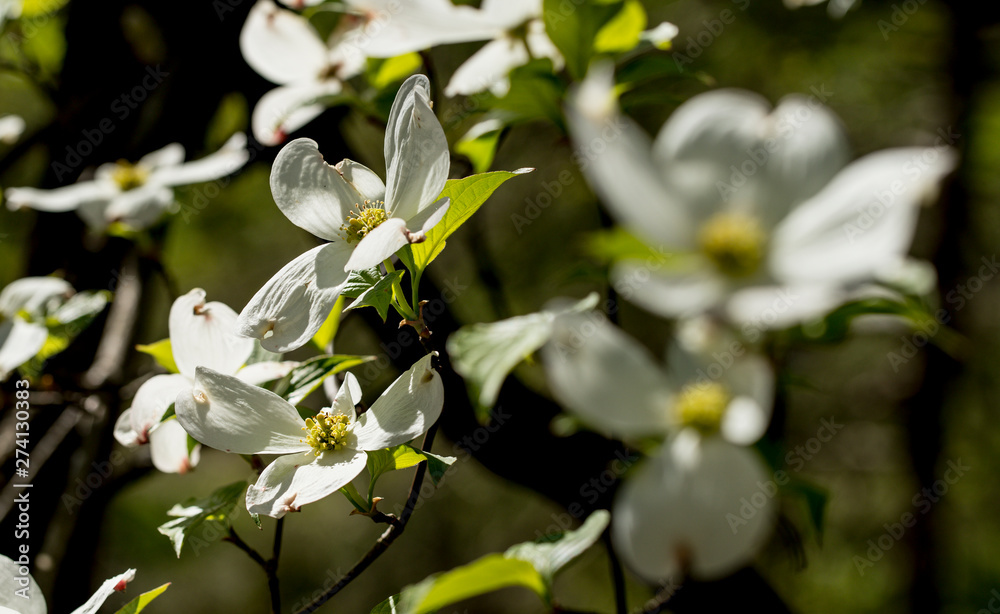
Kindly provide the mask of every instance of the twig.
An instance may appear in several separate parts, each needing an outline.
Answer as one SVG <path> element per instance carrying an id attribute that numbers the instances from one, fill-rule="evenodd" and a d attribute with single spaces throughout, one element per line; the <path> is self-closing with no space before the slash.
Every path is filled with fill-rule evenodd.
<path id="1" fill-rule="evenodd" d="M 223 540 L 232 543 L 245 552 L 249 557 L 266 571 L 268 564 L 260 554 L 239 537 L 234 528 L 230 525 L 229 530 L 229 535 L 222 538 Z"/>
<path id="2" fill-rule="evenodd" d="M 613 583 L 617 614 L 626 614 L 627 610 L 627 598 L 625 590 L 625 582 L 623 570 L 620 562 L 613 548 L 609 529 L 605 529 L 602 535 L 602 538 L 605 544 L 610 564 Z"/>
<path id="3" fill-rule="evenodd" d="M 406 504 L 397 522 L 391 525 L 376 541 L 370 550 L 333 586 L 301 609 L 297 610 L 294 614 L 307 614 L 314 611 L 352 582 L 388 549 L 391 544 L 402 534 L 410 517 L 415 509 L 426 470 L 426 463 L 422 463 L 417 466 Z M 437 428 L 436 423 L 427 432 L 423 441 L 422 450 L 428 451 L 432 444 Z"/>
<path id="4" fill-rule="evenodd" d="M 266 563 L 265 568 L 268 579 L 268 586 L 271 596 L 272 614 L 280 614 L 281 609 L 280 588 L 279 579 L 277 575 L 277 571 L 282 541 L 284 518 L 279 518 L 276 525 L 274 539 L 272 558 Z"/>

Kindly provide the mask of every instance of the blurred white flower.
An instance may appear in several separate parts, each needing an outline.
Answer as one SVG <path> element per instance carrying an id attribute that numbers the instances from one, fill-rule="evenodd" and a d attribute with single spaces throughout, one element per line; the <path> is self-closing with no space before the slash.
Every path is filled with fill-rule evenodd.
<path id="1" fill-rule="evenodd" d="M 5 555 L 0 555 L 0 611 L 14 612 L 18 614 L 46 614 L 47 608 L 43 594 L 32 576 L 27 576 L 27 586 L 20 583 L 19 578 L 25 577 L 19 570 L 24 567 Z M 124 591 L 128 582 L 134 580 L 136 569 L 129 569 L 125 572 L 105 580 L 85 604 L 74 610 L 71 614 L 95 614 L 112 593 Z M 23 590 L 23 596 L 19 592 Z"/>
<path id="2" fill-rule="evenodd" d="M 149 442 L 153 465 L 162 472 L 183 473 L 198 464 L 201 446 L 195 446 L 189 453 L 187 434 L 176 419 L 161 420 L 169 408 L 181 394 L 190 396 L 197 367 L 206 366 L 228 375 L 233 375 L 250 384 L 260 384 L 284 376 L 295 366 L 295 362 L 262 362 L 244 366 L 254 349 L 255 341 L 235 335 L 236 312 L 222 302 L 205 302 L 206 294 L 202 289 L 195 289 L 174 301 L 169 314 L 169 327 L 171 348 L 179 373 L 155 375 L 140 386 L 130 407 L 120 415 L 115 425 L 115 437 L 123 445 L 132 447 Z"/>
<path id="3" fill-rule="evenodd" d="M 255 485 L 248 487 L 246 498 L 248 512 L 278 518 L 329 495 L 352 481 L 367 465 L 367 452 L 400 445 L 422 434 L 437 420 L 443 405 L 443 387 L 440 376 L 431 366 L 431 354 L 416 363 L 384 391 L 367 412 L 356 416 L 355 407 L 361 400 L 361 389 L 353 374 L 348 374 L 332 405 L 312 418 L 303 420 L 294 406 L 275 394 L 204 367 L 198 367 L 194 391 L 178 398 L 176 406 L 177 417 L 185 429 L 204 444 L 228 452 L 243 454 L 282 454 L 262 472 Z"/>
<path id="4" fill-rule="evenodd" d="M 656 454 L 639 465 L 627 477 L 616 497 L 612 512 L 612 536 L 615 547 L 629 567 L 650 582 L 681 581 L 686 574 L 702 580 L 718 579 L 749 563 L 768 538 L 774 522 L 776 504 L 762 489 L 773 485 L 758 455 L 752 450 L 715 438 L 695 442 L 691 437 L 679 436 L 661 447 Z M 740 513 L 739 522 L 730 520 Z M 746 511 L 740 511 L 745 506 L 753 506 Z"/>
<path id="5" fill-rule="evenodd" d="M 5 380 L 13 370 L 25 363 L 41 351 L 48 337 L 48 331 L 45 325 L 45 318 L 74 293 L 72 286 L 64 280 L 52 277 L 30 277 L 17 280 L 6 286 L 0 294 L 0 381 Z"/>
<path id="6" fill-rule="evenodd" d="M 386 184 L 369 168 L 346 159 L 333 166 L 326 164 L 314 140 L 295 139 L 280 151 L 271 170 L 271 188 L 276 204 L 291 222 L 330 243 L 313 248 L 287 264 L 260 289 L 242 311 L 237 322 L 239 334 L 259 338 L 269 351 L 284 352 L 302 346 L 315 334 L 329 314 L 350 271 L 374 267 L 407 244 L 423 241 L 427 232 L 443 218 L 450 203 L 447 198 L 438 200 L 450 170 L 450 155 L 443 129 L 431 109 L 429 80 L 423 75 L 414 75 L 402 84 L 391 109 L 384 145 L 387 174 Z"/>
<path id="7" fill-rule="evenodd" d="M 262 76 L 280 85 L 262 97 L 254 109 L 251 123 L 254 136 L 261 143 L 269 146 L 282 143 L 288 134 L 300 128 L 318 116 L 328 105 L 324 100 L 341 93 L 343 88 L 342 81 L 359 74 L 365 66 L 365 57 L 343 43 L 343 30 L 337 29 L 325 43 L 307 19 L 291 11 L 279 8 L 270 0 L 259 0 L 251 10 L 240 34 L 240 48 L 247 63 Z"/>
<path id="8" fill-rule="evenodd" d="M 551 340 L 541 351 L 550 388 L 556 399 L 591 428 L 610 437 L 630 439 L 649 437 L 663 438 L 686 429 L 708 438 L 717 434 L 732 444 L 751 445 L 764 434 L 770 419 L 773 400 L 773 375 L 766 361 L 702 320 L 683 323 L 679 335 L 669 348 L 667 369 L 662 369 L 643 346 L 595 312 L 563 314 L 555 319 Z"/>
<path id="9" fill-rule="evenodd" d="M 844 16 L 859 0 L 829 0 L 828 7 L 828 12 L 831 17 L 840 18 Z M 785 6 L 790 9 L 796 9 L 805 6 L 809 6 L 819 4 L 826 0 L 784 0 Z"/>
<path id="10" fill-rule="evenodd" d="M 26 127 L 24 119 L 16 115 L 5 115 L 0 118 L 0 143 L 11 144 L 15 143 L 24 131 Z M 0 25 L 2 25 L 2 15 L 0 15 Z M 1 14 L 3 9 L 0 9 Z"/>
<path id="11" fill-rule="evenodd" d="M 90 227 L 96 230 L 103 230 L 117 221 L 134 230 L 141 230 L 154 224 L 174 202 L 174 187 L 218 179 L 234 172 L 244 165 L 250 156 L 246 148 L 246 135 L 239 133 L 230 138 L 219 151 L 195 161 L 184 163 L 185 151 L 180 144 L 174 143 L 143 157 L 135 164 L 124 161 L 100 165 L 94 178 L 63 187 L 48 190 L 26 187 L 6 189 L 7 206 L 14 210 L 24 207 L 51 212 L 76 211 Z"/>
<path id="12" fill-rule="evenodd" d="M 672 23 L 668 22 L 663 22 L 654 28 L 644 31 L 641 35 L 641 39 L 660 49 L 664 50 L 669 49 L 674 38 L 678 35 L 679 31 L 678 27 Z"/>
<path id="13" fill-rule="evenodd" d="M 485 45 L 465 61 L 455 72 L 445 89 L 445 94 L 449 96 L 474 94 L 489 89 L 495 96 L 505 96 L 510 87 L 508 76 L 511 70 L 525 64 L 532 58 L 547 58 L 552 60 L 555 70 L 561 70 L 565 62 L 558 50 L 548 37 L 542 19 L 542 0 L 484 0 L 479 15 L 484 27 L 470 31 L 468 41 L 489 40 Z"/>
<path id="14" fill-rule="evenodd" d="M 888 268 L 902 261 L 911 243 L 921 205 L 934 194 L 942 177 L 954 167 L 955 155 L 943 136 L 936 147 L 896 148 L 873 153 L 847 165 L 848 147 L 840 123 L 816 97 L 788 96 L 773 111 L 764 99 L 746 91 L 720 90 L 692 97 L 675 111 L 652 144 L 638 126 L 618 114 L 610 65 L 597 66 L 572 97 L 568 110 L 572 135 L 580 148 L 592 154 L 583 170 L 616 219 L 654 248 L 687 255 L 682 264 L 669 270 L 638 261 L 621 262 L 612 271 L 613 283 L 643 308 L 669 317 L 688 316 L 717 308 L 734 322 L 764 328 L 789 326 L 821 315 L 844 301 L 847 292 L 863 283 L 886 276 Z"/>

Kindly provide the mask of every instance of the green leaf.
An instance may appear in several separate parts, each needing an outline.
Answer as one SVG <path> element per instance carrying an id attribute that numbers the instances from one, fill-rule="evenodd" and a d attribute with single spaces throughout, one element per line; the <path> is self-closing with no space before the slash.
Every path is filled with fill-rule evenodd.
<path id="1" fill-rule="evenodd" d="M 548 59 L 538 59 L 516 68 L 509 73 L 511 88 L 505 96 L 492 102 L 490 106 L 504 113 L 509 124 L 515 121 L 525 122 L 544 119 L 552 122 L 562 130 L 566 130 L 562 109 L 562 102 L 565 96 L 566 85 L 553 72 L 552 62 Z"/>
<path id="2" fill-rule="evenodd" d="M 341 295 L 353 298 L 357 297 L 378 283 L 382 277 L 378 266 L 368 269 L 351 271 L 341 291 Z"/>
<path id="3" fill-rule="evenodd" d="M 594 42 L 594 51 L 598 53 L 614 53 L 630 51 L 640 43 L 643 32 L 647 24 L 647 17 L 644 8 L 639 0 L 626 0 L 620 11 L 605 25 L 600 29 Z"/>
<path id="4" fill-rule="evenodd" d="M 116 614 L 137 614 L 143 610 L 146 606 L 166 590 L 170 585 L 170 583 L 166 583 L 152 590 L 141 594 L 116 612 Z"/>
<path id="5" fill-rule="evenodd" d="M 363 307 L 370 306 L 375 308 L 384 323 L 386 319 L 389 307 L 392 302 L 393 294 L 393 285 L 400 281 L 405 272 L 402 270 L 396 270 L 379 279 L 376 283 L 357 296 L 346 310 L 351 310 Z"/>
<path id="6" fill-rule="evenodd" d="M 21 9 L 20 17 L 25 18 L 32 18 L 51 13 L 57 11 L 67 4 L 69 0 L 24 0 Z"/>
<path id="7" fill-rule="evenodd" d="M 329 315 L 312 339 L 312 343 L 321 351 L 325 352 L 328 351 L 339 328 L 339 324 L 346 300 L 346 298 L 342 293 L 337 299 Z"/>
<path id="8" fill-rule="evenodd" d="M 672 254 L 659 252 L 628 231 L 620 227 L 586 233 L 583 242 L 583 249 L 585 253 L 602 264 L 608 265 L 623 260 L 652 260 L 658 263 L 666 263 L 679 257 Z"/>
<path id="9" fill-rule="evenodd" d="M 370 477 L 368 496 L 370 500 L 374 492 L 375 485 L 380 476 L 389 471 L 405 469 L 416 465 L 424 461 L 428 461 L 428 472 L 431 476 L 433 482 L 437 484 L 448 468 L 457 459 L 453 457 L 444 457 L 425 452 L 406 444 L 390 448 L 368 452 L 367 467 Z"/>
<path id="10" fill-rule="evenodd" d="M 242 500 L 242 495 L 247 485 L 244 480 L 221 487 L 207 497 L 199 499 L 193 498 L 172 507 L 167 514 L 176 518 L 158 527 L 158 531 L 170 539 L 179 559 L 184 542 L 197 540 L 202 547 L 224 535 L 230 523 L 230 516 L 238 501 Z"/>
<path id="11" fill-rule="evenodd" d="M 489 420 L 489 410 L 494 406 L 502 383 L 515 366 L 546 343 L 551 334 L 553 320 L 560 314 L 577 311 L 587 311 L 597 306 L 598 297 L 595 292 L 586 298 L 565 310 L 558 311 L 550 310 L 511 318 L 488 324 L 482 323 L 466 326 L 455 332 L 447 339 L 446 346 L 454 368 L 465 380 L 475 407 L 477 416 L 484 423 Z"/>
<path id="12" fill-rule="evenodd" d="M 595 40 L 599 32 L 622 9 L 622 3 L 613 3 L 597 1 L 585 2 L 581 4 L 567 3 L 562 0 L 543 0 L 543 18 L 548 36 L 564 57 L 569 74 L 576 80 L 583 79 L 594 53 Z"/>
<path id="13" fill-rule="evenodd" d="M 471 129 L 456 143 L 454 148 L 456 152 L 467 157 L 472 163 L 475 173 L 485 173 L 492 165 L 499 140 L 505 126 L 499 119 L 491 118 L 478 123 Z"/>
<path id="14" fill-rule="evenodd" d="M 462 600 L 508 587 L 521 586 L 533 591 L 544 600 L 548 599 L 547 588 L 542 577 L 529 562 L 510 558 L 494 553 L 483 557 L 469 564 L 430 578 L 418 584 L 405 588 L 400 595 L 395 610 L 381 610 L 403 614 L 427 614 Z"/>
<path id="15" fill-rule="evenodd" d="M 443 220 L 427 233 L 427 239 L 423 242 L 411 245 L 415 265 L 419 271 L 423 271 L 437 256 L 444 248 L 447 238 L 477 211 L 500 185 L 512 177 L 532 171 L 534 169 L 521 169 L 511 172 L 499 171 L 474 175 L 463 179 L 449 180 L 440 196 L 450 198 L 450 206 Z"/>
<path id="16" fill-rule="evenodd" d="M 555 575 L 565 566 L 585 551 L 598 540 L 610 521 L 610 513 L 605 510 L 597 510 L 591 514 L 578 529 L 548 537 L 544 537 L 538 541 L 519 544 L 510 548 L 504 553 L 505 557 L 523 560 L 531 563 L 544 579 L 550 588 Z"/>
<path id="17" fill-rule="evenodd" d="M 802 478 L 796 478 L 784 487 L 786 491 L 793 495 L 800 497 L 805 505 L 812 528 L 815 532 L 818 542 L 822 543 L 822 537 L 824 529 L 826 509 L 830 498 L 829 491 L 824 488 Z"/>
<path id="18" fill-rule="evenodd" d="M 231 92 L 223 97 L 208 126 L 206 137 L 206 149 L 212 151 L 219 149 L 234 133 L 246 131 L 249 121 L 249 113 L 247 101 L 240 92 Z"/>
<path id="19" fill-rule="evenodd" d="M 392 58 L 382 59 L 369 58 L 367 67 L 368 79 L 371 85 L 379 91 L 407 78 L 421 68 L 423 62 L 418 53 L 407 53 Z"/>
<path id="20" fill-rule="evenodd" d="M 169 338 L 145 345 L 137 345 L 136 349 L 153 357 L 155 361 L 166 369 L 171 373 L 179 373 L 179 370 L 173 358 L 171 342 Z"/>
<path id="21" fill-rule="evenodd" d="M 323 380 L 332 375 L 375 359 L 375 356 L 340 355 L 335 354 L 314 357 L 300 364 L 275 384 L 273 392 L 286 400 L 293 405 L 297 405 L 322 384 Z"/>

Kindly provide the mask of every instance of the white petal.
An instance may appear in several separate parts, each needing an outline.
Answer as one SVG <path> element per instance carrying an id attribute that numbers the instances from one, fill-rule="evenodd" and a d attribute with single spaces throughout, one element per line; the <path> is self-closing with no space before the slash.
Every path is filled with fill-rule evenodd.
<path id="1" fill-rule="evenodd" d="M 55 277 L 45 276 L 41 277 L 27 277 L 16 280 L 7 285 L 0 294 L 0 313 L 11 317 L 23 310 L 34 316 L 44 316 L 51 302 L 68 298 L 74 291 L 71 285 L 65 280 Z"/>
<path id="2" fill-rule="evenodd" d="M 658 134 L 655 145 L 655 154 L 662 163 L 683 160 L 703 159 L 713 161 L 731 157 L 737 165 L 746 154 L 745 149 L 753 145 L 760 137 L 770 110 L 770 104 L 760 96 L 746 91 L 730 89 L 721 89 L 694 96 L 677 108 Z"/>
<path id="3" fill-rule="evenodd" d="M 847 296 L 834 286 L 817 284 L 782 286 L 759 286 L 742 289 L 732 294 L 726 305 L 726 313 L 731 320 L 738 322 L 745 335 L 754 330 L 758 335 L 764 331 L 781 329 L 820 317 L 843 301 Z"/>
<path id="4" fill-rule="evenodd" d="M 254 136 L 262 145 L 272 146 L 280 144 L 292 133 L 304 126 L 317 117 L 331 105 L 323 100 L 341 93 L 343 87 L 341 82 L 335 79 L 302 81 L 280 86 L 268 92 L 259 100 L 252 113 L 251 123 Z"/>
<path id="5" fill-rule="evenodd" d="M 116 440 L 125 447 L 134 447 L 140 444 L 141 438 L 140 433 L 134 429 L 132 419 L 132 409 L 125 409 L 119 416 L 115 423 L 113 434 Z"/>
<path id="6" fill-rule="evenodd" d="M 523 41 L 508 36 L 504 36 L 488 43 L 476 52 L 456 70 L 444 91 L 445 96 L 470 95 L 490 89 L 496 96 L 504 96 L 509 89 L 510 84 L 507 76 L 512 69 L 526 63 L 529 59 L 528 52 Z"/>
<path id="7" fill-rule="evenodd" d="M 385 204 L 390 216 L 408 220 L 424 208 L 437 200 L 447 180 L 450 168 L 450 153 L 444 132 L 430 105 L 430 83 L 425 75 L 413 75 L 405 81 L 398 92 L 391 109 L 385 136 L 384 151 L 387 170 Z"/>
<path id="8" fill-rule="evenodd" d="M 681 558 L 687 558 L 692 576 L 706 580 L 717 579 L 750 562 L 770 533 L 776 506 L 764 490 L 768 477 L 758 457 L 749 449 L 731 445 L 718 438 L 708 438 L 692 448 L 679 439 L 665 445 L 658 454 L 647 461 L 629 476 L 619 493 L 613 509 L 612 534 L 616 548 L 628 566 L 647 580 L 655 582 L 671 579 L 682 571 Z"/>
<path id="9" fill-rule="evenodd" d="M 341 228 L 350 211 L 371 197 L 360 192 L 358 186 L 350 182 L 338 166 L 348 168 L 352 177 L 356 174 L 361 177 L 366 188 L 373 187 L 371 172 L 356 163 L 333 166 L 326 163 L 315 142 L 309 139 L 296 139 L 282 148 L 275 160 L 270 177 L 271 191 L 277 205 L 291 222 L 317 236 L 332 241 L 341 240 Z"/>
<path id="10" fill-rule="evenodd" d="M 131 430 L 135 435 L 135 439 L 129 441 L 119 438 L 118 442 L 129 446 L 144 443 L 149 439 L 149 432 L 160 422 L 170 405 L 174 403 L 179 394 L 190 391 L 192 381 L 186 376 L 179 374 L 161 374 L 153 377 L 142 384 L 136 392 L 129 410 L 122 413 L 116 426 L 116 436 L 118 435 L 119 425 L 129 416 Z M 122 423 L 120 429 L 123 434 L 127 431 Z"/>
<path id="11" fill-rule="evenodd" d="M 509 30 L 515 28 L 531 18 L 542 16 L 542 0 L 483 0 L 480 6 L 483 19 L 496 24 L 498 29 Z"/>
<path id="12" fill-rule="evenodd" d="M 541 349 L 548 381 L 554 397 L 598 432 L 614 437 L 624 437 L 662 435 L 671 427 L 673 422 L 669 404 L 672 393 L 665 376 L 644 347 L 596 313 L 563 315 L 554 321 L 552 340 Z"/>
<path id="13" fill-rule="evenodd" d="M 736 358 L 726 374 L 726 382 L 730 391 L 734 396 L 724 414 L 720 432 L 727 441 L 739 445 L 752 445 L 765 434 L 771 418 L 774 399 L 774 375 L 767 361 L 757 355 L 746 355 Z"/>
<path id="14" fill-rule="evenodd" d="M 22 576 L 19 572 L 21 565 L 4 555 L 0 554 L 0 606 L 9 608 L 16 614 L 46 614 L 47 610 L 44 596 L 33 577 L 29 574 Z M 26 598 L 19 596 L 14 592 L 26 588 Z M 18 578 L 26 578 L 27 584 L 22 586 Z"/>
<path id="15" fill-rule="evenodd" d="M 433 203 L 421 211 L 415 216 L 407 221 L 407 225 L 412 231 L 413 236 L 409 237 L 411 242 L 418 242 L 421 240 L 420 235 L 424 236 L 440 222 L 445 216 L 450 207 L 450 197 L 444 197 Z"/>
<path id="16" fill-rule="evenodd" d="M 362 401 L 362 392 L 359 383 L 356 378 L 352 373 L 348 372 L 345 377 L 344 383 L 337 392 L 328 413 L 332 415 L 343 414 L 349 418 L 350 423 L 355 423 L 357 418 L 355 406 Z"/>
<path id="17" fill-rule="evenodd" d="M 269 0 L 259 0 L 251 10 L 240 34 L 240 48 L 247 63 L 259 74 L 275 83 L 284 84 L 315 79 L 326 66 L 326 46 L 306 19 L 296 13 L 279 8 Z"/>
<path id="18" fill-rule="evenodd" d="M 263 472 L 256 483 L 248 488 L 246 498 L 248 512 L 280 518 L 290 511 L 297 511 L 302 506 L 326 497 L 353 480 L 366 467 L 367 453 L 349 446 L 337 452 L 325 452 L 318 458 L 310 451 L 282 456 L 274 460 Z"/>
<path id="19" fill-rule="evenodd" d="M 266 361 L 247 365 L 236 372 L 236 376 L 243 381 L 255 385 L 260 385 L 283 377 L 300 364 L 295 361 Z"/>
<path id="20" fill-rule="evenodd" d="M 104 211 L 104 224 L 109 224 L 113 222 L 120 222 L 133 229 L 140 230 L 150 227 L 160 219 L 164 213 L 174 201 L 174 194 L 172 189 L 154 184 L 148 183 L 143 186 L 123 193 L 113 198 L 108 206 Z M 81 215 L 92 227 L 96 226 L 91 216 L 85 215 L 81 208 Z"/>
<path id="21" fill-rule="evenodd" d="M 185 155 L 185 149 L 180 143 L 171 143 L 142 157 L 136 165 L 150 170 L 180 165 L 184 161 Z M 116 168 L 117 164 L 102 165 L 102 171 L 109 167 Z"/>
<path id="22" fill-rule="evenodd" d="M 239 132 L 230 137 L 227 141 L 218 151 L 193 162 L 167 167 L 154 171 L 149 180 L 152 183 L 169 186 L 185 185 L 214 180 L 232 174 L 241 168 L 249 158 L 249 153 L 246 147 L 247 140 L 245 134 Z"/>
<path id="23" fill-rule="evenodd" d="M 366 450 L 375 450 L 402 444 L 424 433 L 438 418 L 443 407 L 444 393 L 441 377 L 431 366 L 432 355 L 428 354 L 415 363 L 386 389 L 367 412 L 358 417 L 358 425 L 353 431 L 357 438 L 358 448 Z"/>
<path id="24" fill-rule="evenodd" d="M 5 191 L 8 209 L 14 210 L 24 207 L 46 212 L 62 212 L 74 210 L 86 203 L 101 202 L 107 202 L 120 192 L 114 183 L 101 181 L 84 181 L 54 189 L 46 190 L 27 187 L 21 188 L 10 188 Z"/>
<path id="25" fill-rule="evenodd" d="M 24 119 L 16 115 L 7 115 L 0 118 L 0 142 L 7 144 L 14 144 L 24 131 L 26 127 Z M 0 9 L 1 14 L 3 9 Z M 0 20 L 1 25 L 3 20 Z"/>
<path id="26" fill-rule="evenodd" d="M 334 167 L 353 188 L 365 199 L 373 201 L 384 201 L 386 188 L 380 177 L 372 170 L 360 163 L 348 159 L 344 159 L 337 163 Z"/>
<path id="27" fill-rule="evenodd" d="M 309 446 L 301 441 L 304 437 L 304 422 L 293 406 L 270 391 L 246 383 L 233 376 L 222 374 L 199 366 L 192 393 L 178 395 L 175 406 L 178 421 L 189 434 L 200 442 L 223 451 L 244 454 L 269 454 L 305 451 Z"/>
<path id="28" fill-rule="evenodd" d="M 686 208 L 674 198 L 663 180 L 663 172 L 651 161 L 651 145 L 647 136 L 636 124 L 618 113 L 613 92 L 613 73 L 610 65 L 604 64 L 593 67 L 584 82 L 571 94 L 567 110 L 570 132 L 576 146 L 576 158 L 589 182 L 611 214 L 622 224 L 654 246 L 661 245 L 671 249 L 693 246 L 695 229 Z"/>
<path id="29" fill-rule="evenodd" d="M 237 330 L 239 334 L 260 339 L 263 348 L 275 352 L 285 352 L 300 347 L 309 341 L 327 318 L 347 277 L 344 267 L 352 251 L 350 245 L 339 241 L 311 249 L 290 262 L 271 278 L 254 296 L 244 308 L 237 320 Z"/>
<path id="30" fill-rule="evenodd" d="M 905 255 L 911 243 L 921 204 L 936 190 L 940 179 L 954 167 L 955 155 L 952 149 L 920 148 L 898 148 L 873 153 L 848 165 L 820 192 L 794 210 L 775 230 L 769 265 L 775 278 L 790 282 L 836 282 L 845 284 L 873 278 L 877 272 Z"/>
<path id="31" fill-rule="evenodd" d="M 361 270 L 373 267 L 393 255 L 397 251 L 410 242 L 405 221 L 399 218 L 390 218 L 366 235 L 357 245 L 344 267 L 345 271 Z"/>
<path id="32" fill-rule="evenodd" d="M 527 44 L 533 58 L 547 58 L 552 60 L 554 71 L 560 71 L 564 66 L 564 59 L 558 49 L 548 36 L 546 32 L 545 25 L 542 19 L 534 19 L 528 23 L 526 38 Z"/>
<path id="33" fill-rule="evenodd" d="M 0 322 L 0 381 L 6 378 L 9 373 L 35 356 L 43 347 L 48 335 L 47 329 L 43 326 L 28 323 L 18 317 Z"/>
<path id="34" fill-rule="evenodd" d="M 130 569 L 125 572 L 117 575 L 104 581 L 98 589 L 85 604 L 74 610 L 71 614 L 95 614 L 104 603 L 114 592 L 125 590 L 126 585 L 134 579 L 136 570 Z"/>
<path id="35" fill-rule="evenodd" d="M 188 449 L 188 435 L 177 419 L 170 419 L 160 424 L 150 432 L 149 438 L 151 458 L 154 466 L 161 472 L 184 474 L 192 468 L 197 465 L 200 455 L 200 445 L 195 445 L 189 456 Z"/>
<path id="36" fill-rule="evenodd" d="M 410 0 L 403 2 L 392 0 L 348 0 L 347 4 L 367 15 L 368 21 L 346 40 L 369 57 L 387 58 L 444 44 L 491 39 L 501 31 L 501 27 L 484 17 L 479 10 L 466 6 L 456 6 L 449 0 Z"/>
<path id="37" fill-rule="evenodd" d="M 672 318 L 693 316 L 713 308 L 722 300 L 726 292 L 726 282 L 705 265 L 664 271 L 662 264 L 637 261 L 623 261 L 614 265 L 611 271 L 612 284 L 621 297 L 655 314 Z"/>
<path id="38" fill-rule="evenodd" d="M 196 288 L 175 300 L 169 314 L 170 339 L 174 360 L 180 372 L 190 378 L 194 377 L 196 367 L 205 366 L 222 373 L 233 374 L 244 364 L 254 350 L 255 342 L 251 339 L 236 334 L 237 314 L 228 306 L 220 302 L 205 302 L 206 294 L 204 290 Z"/>

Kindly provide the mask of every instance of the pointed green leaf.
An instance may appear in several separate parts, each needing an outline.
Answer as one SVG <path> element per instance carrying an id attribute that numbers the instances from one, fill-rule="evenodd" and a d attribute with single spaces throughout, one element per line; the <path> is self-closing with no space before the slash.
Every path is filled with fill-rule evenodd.
<path id="1" fill-rule="evenodd" d="M 548 36 L 564 57 L 569 75 L 576 80 L 583 79 L 594 53 L 595 40 L 600 30 L 612 21 L 614 16 L 622 9 L 622 3 L 604 2 L 599 0 L 577 4 L 566 3 L 561 0 L 543 0 L 543 18 Z"/>
<path id="2" fill-rule="evenodd" d="M 443 220 L 427 233 L 426 241 L 411 245 L 415 266 L 422 272 L 444 248 L 446 239 L 479 209 L 498 187 L 512 177 L 530 172 L 534 169 L 520 169 L 512 172 L 499 171 L 474 175 L 463 179 L 449 180 L 440 196 L 450 198 L 450 206 Z"/>
<path id="3" fill-rule="evenodd" d="M 346 298 L 342 293 L 337 299 L 329 315 L 312 339 L 312 343 L 321 351 L 325 352 L 328 351 L 339 328 L 339 324 L 346 300 Z"/>
<path id="4" fill-rule="evenodd" d="M 369 81 L 375 89 L 381 90 L 405 79 L 417 71 L 422 65 L 423 61 L 418 53 L 408 53 L 385 59 L 368 58 L 367 72 Z"/>
<path id="5" fill-rule="evenodd" d="M 547 536 L 535 542 L 521 543 L 510 548 L 504 553 L 505 557 L 523 560 L 532 563 L 534 567 L 542 576 L 550 588 L 555 575 L 565 566 L 585 551 L 598 540 L 610 521 L 610 513 L 605 510 L 597 510 L 591 514 L 578 529 L 551 536 Z"/>
<path id="6" fill-rule="evenodd" d="M 489 411 L 495 404 L 501 385 L 511 371 L 529 355 L 543 346 L 550 338 L 553 320 L 564 311 L 547 311 L 515 317 L 488 324 L 483 323 L 466 326 L 455 332 L 447 339 L 446 346 L 454 368 L 465 380 L 476 409 L 477 416 L 483 423 L 489 420 Z M 594 293 L 565 311 L 585 311 L 595 308 L 599 296 Z"/>
<path id="7" fill-rule="evenodd" d="M 116 612 L 116 614 L 137 614 L 143 610 L 146 606 L 166 590 L 171 584 L 167 583 L 140 595 L 127 604 Z"/>
<path id="8" fill-rule="evenodd" d="M 414 466 L 423 461 L 428 461 L 428 472 L 436 485 L 448 468 L 456 459 L 455 457 L 444 457 L 425 452 L 407 444 L 403 444 L 392 448 L 368 452 L 367 468 L 370 475 L 369 499 L 373 496 L 375 484 L 381 475 L 389 471 L 405 469 Z"/>
<path id="9" fill-rule="evenodd" d="M 639 0 L 626 0 L 620 11 L 600 29 L 594 42 L 594 51 L 598 53 L 615 53 L 629 51 L 636 47 L 640 42 L 642 35 L 647 23 L 647 18 L 645 10 Z"/>
<path id="10" fill-rule="evenodd" d="M 352 298 L 357 297 L 378 283 L 382 276 L 378 266 L 368 269 L 351 271 L 341 291 L 341 295 Z"/>
<path id="11" fill-rule="evenodd" d="M 193 498 L 172 507 L 167 514 L 176 518 L 158 527 L 158 531 L 170 539 L 179 559 L 184 542 L 197 541 L 199 548 L 224 535 L 230 523 L 230 516 L 238 501 L 242 500 L 242 495 L 247 485 L 244 480 L 221 487 L 207 497 L 199 499 Z M 211 526 L 213 530 L 206 530 Z"/>
<path id="12" fill-rule="evenodd" d="M 169 338 L 145 345 L 137 345 L 136 349 L 153 357 L 155 361 L 166 369 L 171 373 L 179 373 L 179 370 L 174 360 L 172 353 L 171 340 Z"/>
<path id="13" fill-rule="evenodd" d="M 298 405 L 322 383 L 329 376 L 375 359 L 373 356 L 341 355 L 335 354 L 314 357 L 300 364 L 274 385 L 273 392 L 288 401 L 293 405 Z"/>
<path id="14" fill-rule="evenodd" d="M 379 279 L 376 283 L 359 294 L 346 310 L 351 310 L 363 307 L 370 306 L 375 308 L 384 323 L 386 319 L 389 307 L 392 302 L 393 294 L 393 284 L 398 283 L 406 271 L 400 270 L 396 270 Z"/>

